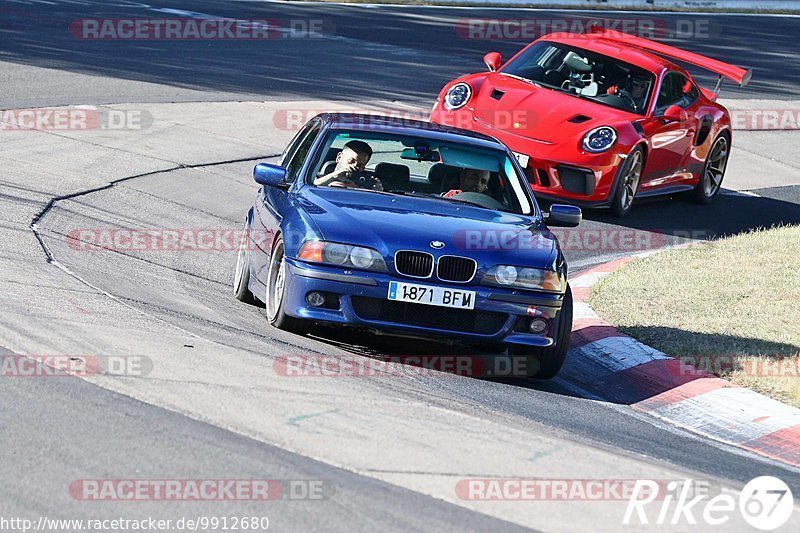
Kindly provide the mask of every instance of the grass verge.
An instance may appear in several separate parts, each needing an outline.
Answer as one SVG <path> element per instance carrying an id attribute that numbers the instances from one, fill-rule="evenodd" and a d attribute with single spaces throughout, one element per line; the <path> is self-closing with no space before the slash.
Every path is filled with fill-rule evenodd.
<path id="1" fill-rule="evenodd" d="M 589 303 L 599 315 L 625 333 L 650 346 L 738 384 L 752 389 L 785 403 L 800 407 L 800 226 L 785 226 L 765 230 L 761 229 L 719 241 L 659 253 L 627 264 L 594 285 L 589 293 Z"/>

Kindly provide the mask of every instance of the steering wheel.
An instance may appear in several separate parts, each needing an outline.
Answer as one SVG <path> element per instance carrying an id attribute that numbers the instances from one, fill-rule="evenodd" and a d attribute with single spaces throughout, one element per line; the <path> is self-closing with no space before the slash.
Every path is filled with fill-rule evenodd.
<path id="1" fill-rule="evenodd" d="M 630 92 L 623 88 L 617 87 L 613 94 L 627 101 L 630 105 L 634 111 L 638 112 L 639 110 L 638 105 Z"/>
<path id="2" fill-rule="evenodd" d="M 499 210 L 504 210 L 508 209 L 508 206 L 498 201 L 487 194 L 474 192 L 462 192 L 448 197 L 455 200 L 460 200 L 475 204 L 488 209 Z"/>

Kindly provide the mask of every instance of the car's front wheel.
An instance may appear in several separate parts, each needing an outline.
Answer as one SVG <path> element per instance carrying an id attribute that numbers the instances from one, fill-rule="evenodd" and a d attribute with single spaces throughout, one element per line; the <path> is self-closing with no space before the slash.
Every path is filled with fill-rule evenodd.
<path id="1" fill-rule="evenodd" d="M 699 182 L 693 191 L 693 198 L 697 203 L 704 204 L 710 203 L 720 190 L 727 164 L 730 148 L 730 141 L 726 134 L 723 133 L 716 138 L 707 156 Z"/>
<path id="2" fill-rule="evenodd" d="M 573 306 L 571 289 L 568 285 L 558 317 L 558 327 L 556 343 L 552 347 L 542 348 L 520 345 L 509 345 L 509 353 L 510 357 L 523 357 L 527 359 L 525 365 L 514 365 L 514 368 L 525 368 L 527 377 L 542 379 L 550 379 L 556 376 L 562 367 L 567 355 L 568 351 L 573 319 Z"/>
<path id="3" fill-rule="evenodd" d="M 250 271 L 250 254 L 248 253 L 249 241 L 249 229 L 247 223 L 247 219 L 245 222 L 237 257 L 237 262 L 234 273 L 233 290 L 234 296 L 239 300 L 246 303 L 253 304 L 257 303 L 253 295 L 249 289 Z"/>
<path id="4" fill-rule="evenodd" d="M 274 245 L 269 264 L 267 283 L 266 306 L 266 315 L 270 323 L 277 328 L 299 334 L 305 334 L 308 330 L 308 325 L 306 321 L 285 314 L 285 304 L 287 293 L 286 287 L 287 275 L 287 266 L 285 258 L 283 241 L 280 236 Z"/>
<path id="5" fill-rule="evenodd" d="M 632 206 L 641 178 L 644 165 L 644 151 L 641 146 L 636 146 L 625 160 L 620 170 L 616 185 L 612 202 L 610 206 L 612 213 L 616 216 L 621 218 L 628 214 Z"/>

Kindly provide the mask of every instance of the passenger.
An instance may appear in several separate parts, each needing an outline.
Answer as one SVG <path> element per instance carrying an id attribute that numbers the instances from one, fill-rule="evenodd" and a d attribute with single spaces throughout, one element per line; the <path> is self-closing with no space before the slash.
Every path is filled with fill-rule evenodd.
<path id="1" fill-rule="evenodd" d="M 460 189 L 452 189 L 442 196 L 446 198 L 465 192 L 485 193 L 487 189 L 490 177 L 490 172 L 486 170 L 480 170 L 476 169 L 464 168 L 459 175 Z"/>
<path id="2" fill-rule="evenodd" d="M 314 179 L 314 185 L 356 188 L 362 187 L 353 180 L 357 175 L 364 172 L 365 168 L 373 153 L 372 148 L 365 142 L 357 140 L 353 140 L 346 143 L 341 151 L 336 155 L 336 165 L 333 171 L 327 174 Z M 379 179 L 375 177 L 373 183 L 372 190 L 383 191 L 383 186 Z"/>

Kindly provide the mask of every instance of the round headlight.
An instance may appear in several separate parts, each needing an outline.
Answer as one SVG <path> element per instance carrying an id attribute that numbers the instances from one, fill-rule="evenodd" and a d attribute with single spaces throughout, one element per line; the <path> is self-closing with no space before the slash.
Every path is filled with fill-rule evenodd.
<path id="1" fill-rule="evenodd" d="M 366 269 L 371 267 L 375 260 L 371 251 L 367 249 L 358 247 L 354 247 L 350 253 L 350 260 L 355 267 Z"/>
<path id="2" fill-rule="evenodd" d="M 500 266 L 496 268 L 495 277 L 497 282 L 504 285 L 509 285 L 515 282 L 517 278 L 517 269 L 512 266 Z"/>
<path id="3" fill-rule="evenodd" d="M 617 139 L 617 134 L 615 130 L 607 125 L 590 130 L 585 136 L 582 144 L 584 149 L 589 152 L 595 153 L 604 152 L 613 146 Z"/>
<path id="4" fill-rule="evenodd" d="M 542 286 L 541 285 L 543 277 L 543 273 L 539 270 L 530 268 L 520 269 L 518 276 L 518 282 L 527 286 L 536 287 Z"/>
<path id="5" fill-rule="evenodd" d="M 327 244 L 323 251 L 323 261 L 335 264 L 346 264 L 349 255 L 349 251 L 347 246 L 339 244 Z"/>
<path id="6" fill-rule="evenodd" d="M 444 99 L 444 107 L 448 110 L 455 110 L 465 106 L 471 95 L 471 89 L 469 85 L 465 83 L 457 83 L 450 88 L 447 92 Z"/>

